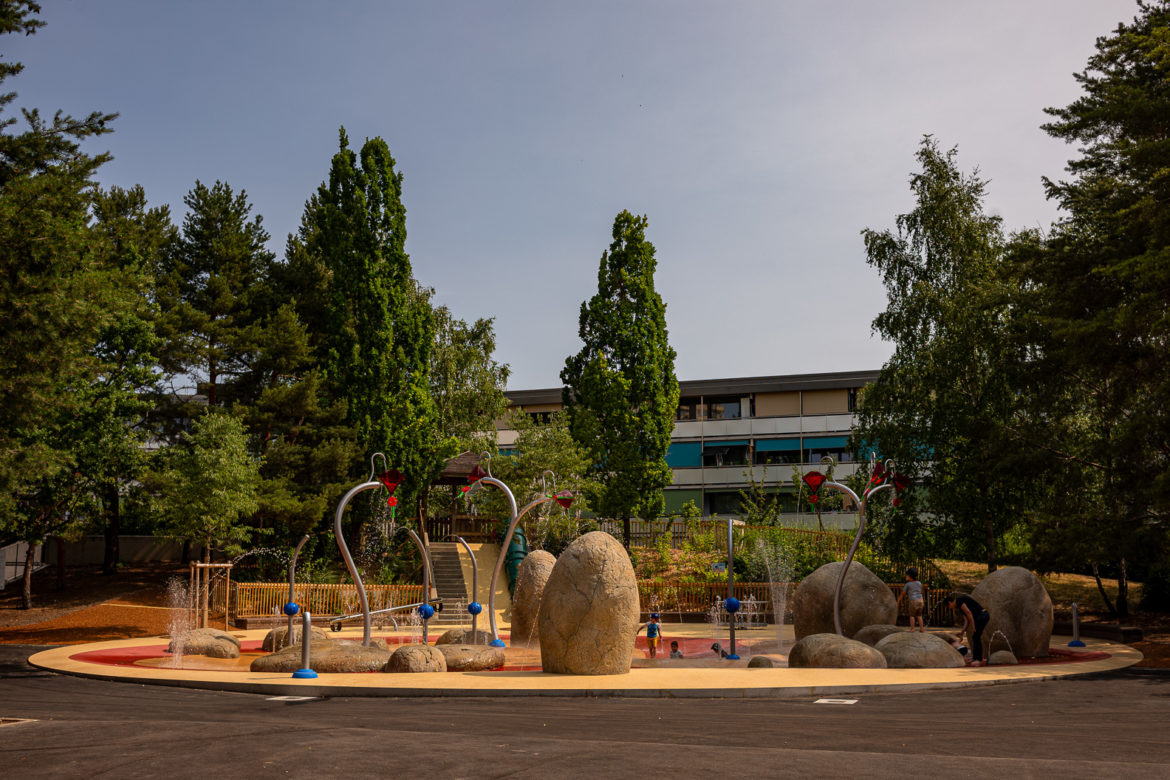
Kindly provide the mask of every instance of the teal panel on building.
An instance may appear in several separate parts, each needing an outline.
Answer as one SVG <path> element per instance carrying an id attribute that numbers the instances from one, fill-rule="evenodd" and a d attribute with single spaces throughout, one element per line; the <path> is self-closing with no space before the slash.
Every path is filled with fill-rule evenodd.
<path id="1" fill-rule="evenodd" d="M 666 456 L 666 462 L 670 468 L 697 468 L 702 466 L 702 444 L 697 442 L 670 443 Z"/>
<path id="2" fill-rule="evenodd" d="M 837 449 L 846 448 L 848 441 L 848 437 L 844 436 L 837 436 L 833 437 L 808 437 L 804 438 L 804 448 L 833 449 Z"/>
<path id="3" fill-rule="evenodd" d="M 798 438 L 791 438 L 787 439 L 757 439 L 755 442 L 755 448 L 757 452 L 783 451 L 796 451 L 801 449 L 801 440 Z"/>
<path id="4" fill-rule="evenodd" d="M 744 446 L 748 445 L 748 440 L 711 440 L 704 443 L 707 448 L 735 446 Z"/>

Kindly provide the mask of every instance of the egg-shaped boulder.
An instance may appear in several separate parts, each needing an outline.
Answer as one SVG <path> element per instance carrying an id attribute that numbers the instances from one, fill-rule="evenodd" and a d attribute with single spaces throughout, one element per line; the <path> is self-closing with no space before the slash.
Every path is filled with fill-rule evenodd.
<path id="1" fill-rule="evenodd" d="M 543 672 L 548 673 L 588 675 L 625 674 L 629 672 L 640 615 L 640 601 L 633 567 L 625 548 L 607 533 L 597 531 L 586 534 L 573 541 L 559 557 L 546 584 L 538 618 L 538 625 Z"/>
<path id="2" fill-rule="evenodd" d="M 846 637 L 852 637 L 864 627 L 879 624 L 896 624 L 897 603 L 888 586 L 862 564 L 853 561 L 848 569 L 840 596 L 840 612 L 842 631 Z M 793 626 L 795 635 L 798 640 L 816 633 L 836 633 L 833 611 L 834 592 L 844 562 L 833 562 L 821 566 L 798 585 L 792 599 Z"/>
<path id="3" fill-rule="evenodd" d="M 510 631 L 512 645 L 530 645 L 539 640 L 538 624 L 539 620 L 539 610 L 547 581 L 556 563 L 556 557 L 544 550 L 538 550 L 529 553 L 523 560 L 518 569 L 516 582 L 512 598 Z"/>
<path id="4" fill-rule="evenodd" d="M 965 665 L 964 659 L 957 649 L 940 636 L 930 633 L 907 631 L 901 631 L 887 635 L 875 644 L 875 649 L 885 657 L 888 668 L 957 668 Z"/>
<path id="5" fill-rule="evenodd" d="M 990 613 L 990 620 L 982 635 L 986 650 L 1010 649 L 1015 656 L 1024 658 L 1047 657 L 1053 626 L 1053 606 L 1050 596 L 1037 576 L 1023 567 L 1011 566 L 1001 568 L 985 577 L 970 595 Z M 1001 631 L 1010 647 L 1004 646 L 1002 638 L 995 635 Z"/>
<path id="6" fill-rule="evenodd" d="M 810 635 L 798 640 L 789 653 L 787 665 L 791 668 L 887 668 L 885 657 L 876 649 L 861 642 L 832 633 L 821 633 Z"/>

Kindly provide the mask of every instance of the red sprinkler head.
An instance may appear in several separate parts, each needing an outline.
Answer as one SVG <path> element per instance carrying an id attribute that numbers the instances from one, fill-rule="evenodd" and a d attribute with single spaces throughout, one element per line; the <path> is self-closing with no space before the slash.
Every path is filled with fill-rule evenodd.
<path id="1" fill-rule="evenodd" d="M 895 489 L 896 495 L 892 503 L 895 506 L 900 506 L 901 502 L 900 493 L 910 486 L 911 482 L 908 477 L 901 474 L 895 474 L 892 479 L 893 484 Z"/>
<path id="2" fill-rule="evenodd" d="M 555 499 L 563 508 L 568 509 L 573 502 L 575 497 L 573 495 L 570 490 L 563 490 L 555 495 Z"/>
<path id="3" fill-rule="evenodd" d="M 468 475 L 468 481 L 473 484 L 477 482 L 481 479 L 487 476 L 487 472 L 482 469 L 482 467 L 477 464 Z"/>
<path id="4" fill-rule="evenodd" d="M 383 472 L 376 477 L 386 488 L 392 496 L 398 486 L 403 483 L 405 477 L 398 469 L 392 469 Z"/>
<path id="5" fill-rule="evenodd" d="M 875 466 L 875 467 L 871 476 L 870 484 L 875 485 L 881 482 L 886 475 L 885 466 L 879 461 Z"/>
<path id="6" fill-rule="evenodd" d="M 820 487 L 826 480 L 826 476 L 817 471 L 810 471 L 803 476 L 802 479 L 809 487 L 813 494 L 816 494 Z"/>

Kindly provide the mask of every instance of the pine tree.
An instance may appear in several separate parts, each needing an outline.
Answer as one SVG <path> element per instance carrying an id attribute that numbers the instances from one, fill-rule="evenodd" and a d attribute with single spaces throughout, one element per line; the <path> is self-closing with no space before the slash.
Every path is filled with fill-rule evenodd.
<path id="1" fill-rule="evenodd" d="M 405 209 L 401 201 L 403 178 L 382 138 L 370 139 L 354 154 L 344 129 L 340 131 L 340 150 L 333 157 L 329 178 L 307 205 L 301 231 L 305 250 L 325 273 L 325 289 L 319 307 L 320 322 L 310 323 L 318 338 L 319 362 L 331 391 L 348 403 L 347 421 L 357 428 L 359 448 L 367 454 L 380 450 L 407 478 L 399 493 L 408 504 L 424 493 L 455 443 L 439 434 L 437 409 L 431 396 L 429 375 L 435 328 L 429 303 L 416 293 L 410 260 L 405 250 L 406 230 Z"/>
<path id="2" fill-rule="evenodd" d="M 630 543 L 630 517 L 654 520 L 664 509 L 663 487 L 670 484 L 672 473 L 665 460 L 678 406 L 679 388 L 674 369 L 675 352 L 669 344 L 665 318 L 665 305 L 653 286 L 656 263 L 653 245 L 644 238 L 648 220 L 623 211 L 615 218 L 609 250 L 602 255 L 598 275 L 598 292 L 581 306 L 579 335 L 584 344 L 580 352 L 568 358 L 560 376 L 565 386 L 563 394 L 572 435 L 587 450 L 593 462 L 593 473 L 601 488 L 593 506 L 602 515 L 622 519 L 624 543 Z"/>

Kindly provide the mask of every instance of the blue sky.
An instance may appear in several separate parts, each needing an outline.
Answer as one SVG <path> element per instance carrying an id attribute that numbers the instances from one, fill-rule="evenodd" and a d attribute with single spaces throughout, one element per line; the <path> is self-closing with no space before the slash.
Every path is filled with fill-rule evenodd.
<path id="1" fill-rule="evenodd" d="M 499 359 L 513 367 L 512 389 L 556 386 L 565 357 L 578 349 L 577 322 L 580 303 L 595 291 L 599 256 L 608 245 L 613 218 L 622 208 L 647 215 L 679 378 L 692 379 L 878 368 L 892 350 L 870 334 L 870 323 L 886 302 L 876 274 L 866 265 L 860 230 L 886 227 L 912 206 L 907 184 L 921 136 L 930 132 L 990 181 L 986 205 L 1012 228 L 1046 226 L 1058 216 L 1041 189 L 1041 176 L 1059 177 L 1075 150 L 1043 134 L 1044 106 L 1064 106 L 1079 94 L 1072 72 L 1082 70 L 1096 40 L 1136 14 L 1130 0 L 986 0 L 980 3 L 898 2 L 356 2 L 74 2 L 43 0 L 44 29 L 28 39 L 5 35 L 3 57 L 27 66 L 4 86 L 20 93 L 16 105 L 81 114 L 94 110 L 121 112 L 114 132 L 91 145 L 115 156 L 99 175 L 103 185 L 143 185 L 152 204 L 170 203 L 176 223 L 183 218 L 182 198 L 197 179 L 245 189 L 280 253 L 310 194 L 326 176 L 341 124 L 355 145 L 371 135 L 385 137 L 405 177 L 408 243 L 416 275 L 462 318 L 495 317 Z"/>

